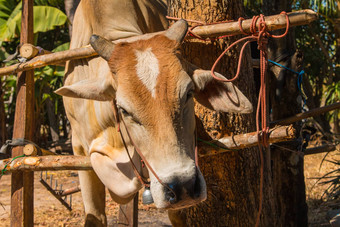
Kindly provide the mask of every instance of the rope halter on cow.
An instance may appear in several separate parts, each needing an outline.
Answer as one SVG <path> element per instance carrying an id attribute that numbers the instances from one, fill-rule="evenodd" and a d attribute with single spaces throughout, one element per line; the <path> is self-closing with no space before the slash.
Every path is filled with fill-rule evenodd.
<path id="1" fill-rule="evenodd" d="M 146 180 L 138 170 L 136 166 L 133 161 L 128 149 L 126 142 L 122 133 L 121 126 L 121 122 L 124 127 L 127 135 L 134 149 L 140 157 L 142 163 L 142 167 L 146 166 L 152 173 L 159 183 L 164 187 L 168 189 L 171 193 L 169 201 L 172 204 L 177 202 L 178 200 L 177 196 L 174 190 L 168 185 L 162 181 L 145 157 L 142 152 L 134 142 L 128 129 L 123 118 L 120 113 L 116 103 L 113 100 L 113 104 L 112 104 L 114 112 L 114 117 L 117 124 L 117 131 L 119 132 L 124 146 L 132 167 L 135 174 L 138 179 L 142 185 L 146 188 L 150 188 L 150 182 Z M 197 138 L 197 134 L 195 129 L 195 166 L 197 170 L 198 166 L 198 157 Z"/>

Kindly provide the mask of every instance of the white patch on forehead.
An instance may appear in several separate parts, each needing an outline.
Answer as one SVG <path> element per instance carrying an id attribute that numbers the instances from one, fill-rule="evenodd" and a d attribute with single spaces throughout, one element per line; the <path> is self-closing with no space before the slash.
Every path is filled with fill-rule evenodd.
<path id="1" fill-rule="evenodd" d="M 135 50 L 135 54 L 137 59 L 137 63 L 136 68 L 137 75 L 142 82 L 147 88 L 151 93 L 153 98 L 155 98 L 157 78 L 159 74 L 159 67 L 158 60 L 151 50 L 151 48 L 149 48 L 143 51 Z"/>

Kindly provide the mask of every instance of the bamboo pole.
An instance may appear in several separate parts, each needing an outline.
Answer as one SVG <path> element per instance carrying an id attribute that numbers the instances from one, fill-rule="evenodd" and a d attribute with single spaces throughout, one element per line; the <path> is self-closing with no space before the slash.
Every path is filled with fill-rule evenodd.
<path id="1" fill-rule="evenodd" d="M 199 145 L 199 156 L 201 157 L 218 154 L 226 152 L 237 151 L 241 149 L 257 146 L 258 142 L 258 136 L 257 132 L 248 133 L 239 135 L 225 137 L 214 141 L 210 141 L 209 144 L 202 142 Z M 270 129 L 269 134 L 269 143 L 276 143 L 280 142 L 287 141 L 294 139 L 296 132 L 292 125 L 288 126 L 282 126 Z"/>
<path id="2" fill-rule="evenodd" d="M 306 112 L 297 114 L 291 117 L 284 119 L 271 122 L 270 123 L 271 127 L 273 125 L 287 125 L 307 118 L 312 117 L 323 114 L 330 111 L 335 110 L 340 108 L 340 102 L 335 103 L 330 105 L 317 108 L 311 110 Z"/>
<path id="3" fill-rule="evenodd" d="M 13 74 L 18 72 L 41 67 L 58 64 L 69 60 L 85 58 L 95 56 L 98 54 L 88 45 L 83 47 L 54 53 L 45 55 L 38 56 L 25 63 L 21 63 L 2 68 L 0 68 L 0 76 L 2 75 Z M 194 33 L 203 37 L 225 35 L 234 35 L 241 34 L 241 31 L 238 25 L 238 22 L 230 22 L 228 23 L 200 26 L 193 29 Z M 303 10 L 294 12 L 288 14 L 291 26 L 295 26 L 307 24 L 317 19 L 317 14 L 311 10 Z M 267 26 L 270 31 L 285 28 L 286 24 L 285 15 L 277 15 L 265 17 Z M 113 43 L 126 42 L 132 42 L 138 39 L 146 39 L 151 37 L 155 34 L 160 34 L 163 32 L 157 32 L 159 33 L 147 34 L 114 41 Z M 250 31 L 251 19 L 242 21 L 242 26 L 245 32 Z"/>
<path id="4" fill-rule="evenodd" d="M 10 162 L 13 159 L 8 159 L 0 160 L 0 170 L 5 169 L 5 174 L 13 172 L 17 172 L 18 170 L 25 171 L 39 171 L 50 170 L 54 171 L 65 170 L 92 170 L 91 162 L 90 161 L 90 157 L 86 156 L 76 156 L 70 155 L 72 156 L 35 156 L 18 158 Z M 7 162 L 9 164 L 6 166 Z"/>

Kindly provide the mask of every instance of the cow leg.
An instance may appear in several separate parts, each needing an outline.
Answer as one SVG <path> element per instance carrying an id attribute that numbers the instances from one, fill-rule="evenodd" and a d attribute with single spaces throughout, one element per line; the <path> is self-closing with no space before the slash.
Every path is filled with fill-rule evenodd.
<path id="1" fill-rule="evenodd" d="M 105 212 L 105 188 L 97 176 L 94 171 L 79 171 L 79 176 L 83 201 L 85 210 L 86 217 L 85 222 L 85 226 L 106 226 L 107 224 Z"/>
<path id="2" fill-rule="evenodd" d="M 106 226 L 107 222 L 105 212 L 105 187 L 102 183 L 97 176 L 94 171 L 79 171 L 79 177 L 81 190 L 84 206 L 86 217 L 85 222 L 85 226 L 96 226 L 94 227 L 101 226 Z M 75 155 L 85 155 L 83 147 L 76 145 L 74 136 L 72 140 L 73 146 L 73 150 Z"/>

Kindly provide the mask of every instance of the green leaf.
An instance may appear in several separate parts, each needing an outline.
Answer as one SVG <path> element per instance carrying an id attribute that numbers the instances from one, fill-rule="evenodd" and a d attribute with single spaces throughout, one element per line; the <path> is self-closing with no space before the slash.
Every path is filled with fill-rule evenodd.
<path id="1" fill-rule="evenodd" d="M 51 101 L 52 99 L 50 95 L 51 94 L 44 93 L 42 98 L 42 102 L 46 102 L 44 101 L 49 98 Z"/>
<path id="2" fill-rule="evenodd" d="M 57 47 L 56 48 L 52 50 L 52 52 L 56 52 L 68 50 L 69 49 L 70 43 L 68 42 L 63 44 L 62 44 Z"/>
<path id="3" fill-rule="evenodd" d="M 12 12 L 15 8 L 17 4 L 16 2 L 12 0 L 13 1 L 7 0 L 0 0 L 0 18 L 4 18 L 6 19 L 10 16 Z"/>
<path id="4" fill-rule="evenodd" d="M 34 17 L 34 33 L 44 32 L 55 29 L 55 27 L 60 26 L 65 24 L 67 20 L 67 16 L 60 10 L 54 7 L 46 6 L 33 6 L 34 13 L 33 11 Z M 23 4 L 19 3 L 11 14 L 6 18 L 0 20 L 0 41 L 8 41 L 17 36 L 18 36 L 21 29 L 21 8 Z"/>
<path id="5" fill-rule="evenodd" d="M 44 32 L 55 29 L 56 26 L 60 26 L 65 24 L 67 20 L 67 16 L 60 10 L 56 8 L 48 6 L 34 6 L 34 33 L 40 32 Z"/>
<path id="6" fill-rule="evenodd" d="M 5 14 L 3 18 L 0 22 L 0 41 L 8 41 L 15 37 L 15 36 L 19 34 L 18 32 L 19 30 L 17 26 L 19 24 L 17 20 L 20 19 L 21 22 L 21 16 L 18 16 L 19 14 L 21 15 L 21 8 L 22 6 L 21 1 L 20 3 L 16 5 L 16 6 L 11 12 L 11 13 L 6 16 Z"/>

